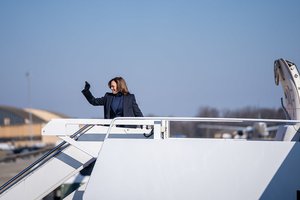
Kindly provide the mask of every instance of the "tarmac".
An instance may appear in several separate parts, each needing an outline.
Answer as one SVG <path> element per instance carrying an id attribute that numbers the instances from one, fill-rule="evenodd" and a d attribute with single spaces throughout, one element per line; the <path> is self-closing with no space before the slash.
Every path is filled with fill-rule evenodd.
<path id="1" fill-rule="evenodd" d="M 34 162 L 34 161 L 38 159 L 38 156 L 35 157 L 23 158 L 16 159 L 15 161 L 4 162 L 0 162 L 0 186 L 1 186 L 24 169 Z"/>

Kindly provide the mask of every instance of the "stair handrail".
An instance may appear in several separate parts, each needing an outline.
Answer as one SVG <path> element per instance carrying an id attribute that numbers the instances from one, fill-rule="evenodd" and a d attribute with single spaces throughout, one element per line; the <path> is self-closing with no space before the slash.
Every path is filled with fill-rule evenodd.
<path id="1" fill-rule="evenodd" d="M 64 149 L 70 145 L 65 141 L 62 141 L 61 143 L 56 146 L 52 149 L 47 152 L 41 157 L 35 161 L 23 170 L 17 174 L 1 186 L 0 187 L 0 195 L 6 191 L 17 183 L 29 174 L 35 170 L 44 163 L 58 154 Z M 80 129 L 70 136 L 70 138 L 73 138 L 74 140 L 78 140 L 79 137 L 85 133 L 94 126 L 96 126 L 93 124 L 87 124 L 80 128 Z"/>

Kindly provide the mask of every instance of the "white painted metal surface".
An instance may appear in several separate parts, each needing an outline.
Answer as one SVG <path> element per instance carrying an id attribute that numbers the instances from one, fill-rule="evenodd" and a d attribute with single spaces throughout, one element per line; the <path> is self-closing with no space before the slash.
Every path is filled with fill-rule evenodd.
<path id="1" fill-rule="evenodd" d="M 28 176 L 17 183 L 14 187 L 2 194 L 0 198 L 5 200 L 28 199 L 40 199 L 46 195 L 67 180 L 72 176 L 79 172 L 87 162 L 91 161 L 92 157 L 88 155 L 82 151 L 72 146 L 70 146 L 60 154 L 53 158 L 42 166 L 33 172 Z"/>
<path id="2" fill-rule="evenodd" d="M 275 81 L 276 85 L 281 84 L 284 94 L 284 98 L 283 107 L 286 112 L 288 119 L 296 120 L 300 120 L 300 97 L 299 93 L 300 89 L 300 79 L 299 72 L 295 64 L 283 59 L 279 59 L 274 62 L 274 69 Z M 276 138 L 280 138 L 285 141 L 299 141 L 300 135 L 299 128 L 300 124 L 294 125 L 294 127 L 290 126 L 285 126 L 280 128 L 277 133 Z"/>
<path id="3" fill-rule="evenodd" d="M 227 190 L 220 190 L 231 181 L 226 183 L 225 179 L 238 179 L 232 175 L 235 170 L 242 169 L 242 173 L 249 170 L 245 164 L 251 161 L 257 166 L 261 165 L 263 170 L 261 174 L 256 167 L 250 177 L 243 176 L 238 171 L 238 176 L 244 178 L 236 180 L 236 184 L 246 184 L 243 182 L 253 176 L 264 178 L 263 183 L 258 186 L 263 192 L 266 185 L 270 183 L 270 178 L 274 175 L 267 172 L 278 169 L 294 144 L 290 142 L 281 148 L 280 142 L 248 142 L 238 146 L 233 142 L 215 140 L 183 139 L 178 141 L 167 137 L 169 121 L 232 122 L 239 122 L 252 121 L 277 122 L 281 121 L 292 124 L 300 122 L 296 120 L 279 120 L 265 119 L 209 118 L 151 117 L 147 118 L 117 118 L 111 121 L 110 126 L 103 126 L 97 124 L 84 132 L 69 136 L 69 128 L 63 128 L 70 124 L 76 128 L 72 131 L 78 131 L 79 127 L 91 122 L 83 119 L 73 121 L 73 119 L 55 120 L 43 129 L 43 134 L 52 134 L 56 129 L 55 122 L 57 122 L 57 130 L 66 131 L 62 133 L 60 131 L 57 135 L 71 145 L 20 181 L 9 190 L 1 194 L 1 199 L 18 199 L 22 197 L 29 199 L 40 199 L 84 168 L 89 163 L 98 157 L 97 163 L 87 187 L 86 199 L 95 199 L 100 194 L 109 199 L 117 199 L 121 196 L 114 193 L 113 189 L 117 186 L 118 192 L 129 198 L 137 198 L 142 194 L 136 191 L 130 190 L 131 186 L 134 182 L 141 185 L 147 185 L 156 188 L 154 193 L 144 193 L 146 188 L 142 186 L 137 190 L 156 200 L 161 195 L 168 200 L 170 193 L 163 193 L 173 188 L 181 193 L 175 193 L 179 200 L 185 196 L 190 199 L 190 195 L 203 198 L 207 197 L 208 193 L 194 194 L 190 189 L 195 190 L 199 186 L 204 187 L 204 183 L 197 179 L 205 180 L 206 185 L 205 191 L 212 191 L 213 187 L 223 192 Z M 146 131 L 150 132 L 150 129 L 115 127 L 119 124 L 136 124 L 142 125 L 147 124 L 153 126 L 154 139 L 145 138 L 142 133 Z M 228 197 L 236 198 L 248 196 L 247 191 L 241 190 L 237 193 L 228 193 Z M 257 197 L 263 193 L 252 188 L 251 193 Z M 135 171 L 144 181 L 131 177 Z M 190 185 L 186 182 L 181 186 L 181 179 L 191 180 Z M 178 177 L 177 170 L 185 169 L 186 174 L 184 177 L 182 170 Z M 130 187 L 123 191 L 121 185 L 129 185 Z M 99 183 L 105 189 L 99 193 Z M 296 189 L 294 184 L 289 187 L 290 191 Z M 221 175 L 217 173 L 229 173 L 230 176 Z M 216 170 L 214 166 L 225 166 Z M 170 184 L 169 180 L 173 180 L 175 185 Z M 160 192 L 156 187 L 165 189 Z M 194 171 L 198 169 L 205 174 Z M 227 163 L 233 164 L 233 166 L 225 165 Z M 222 183 L 219 187 L 216 181 Z M 261 153 L 265 156 L 258 158 Z M 212 177 L 205 177 L 208 173 Z M 244 187 L 251 187 L 247 183 Z M 257 182 L 250 181 L 251 185 Z M 165 173 L 165 169 L 171 173 Z M 158 180 L 155 184 L 153 179 Z M 146 174 L 141 174 L 142 170 Z M 262 162 L 265 159 L 267 163 Z M 216 160 L 223 161 L 220 163 Z"/>
<path id="4" fill-rule="evenodd" d="M 124 120 L 126 119 L 118 120 L 117 118 L 113 120 L 109 119 L 52 119 L 42 130 L 42 135 L 52 136 L 69 136 L 71 135 L 84 125 L 94 125 L 93 130 L 97 127 L 104 128 L 102 127 L 107 128 L 106 131 L 107 133 L 109 125 L 112 125 L 112 129 L 109 131 L 112 133 L 120 133 L 121 130 L 123 134 L 129 131 L 132 133 L 140 133 L 145 131 L 146 130 L 132 129 L 125 128 L 123 129 L 115 129 L 117 124 L 118 125 L 154 125 L 154 124 L 153 120 L 137 120 L 133 121 L 131 117 L 131 120 Z M 105 129 L 101 129 L 101 134 L 102 132 Z"/>
<path id="5" fill-rule="evenodd" d="M 191 200 L 206 199 L 229 199 L 233 200 L 248 199 L 296 199 L 296 192 L 300 187 L 300 175 L 297 171 L 300 167 L 300 159 L 299 154 L 300 148 L 299 143 L 291 142 L 257 141 L 193 139 L 184 139 L 155 140 L 128 140 L 110 139 L 106 140 L 95 166 L 84 194 L 84 199 L 91 200 L 96 199 L 115 200 L 119 199 L 144 200 L 176 200 L 187 199 Z"/>
<path id="6" fill-rule="evenodd" d="M 289 115 L 290 119 L 294 119 L 295 120 L 300 119 L 300 98 L 299 94 L 300 86 L 300 79 L 298 70 L 295 64 L 286 60 L 282 59 L 275 60 L 274 67 L 275 82 L 278 86 L 280 83 L 284 92 L 284 105 Z"/>

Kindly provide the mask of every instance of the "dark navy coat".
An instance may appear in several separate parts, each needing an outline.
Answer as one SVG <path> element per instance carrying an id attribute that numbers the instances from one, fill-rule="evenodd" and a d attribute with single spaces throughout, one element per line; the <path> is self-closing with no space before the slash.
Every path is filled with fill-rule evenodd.
<path id="1" fill-rule="evenodd" d="M 89 90 L 82 90 L 83 95 L 85 96 L 89 103 L 95 106 L 104 106 L 104 118 L 107 119 L 111 119 L 111 105 L 114 95 L 115 94 L 110 93 L 106 93 L 105 96 L 104 96 L 100 98 L 95 98 Z M 123 117 L 143 117 L 143 115 L 136 101 L 134 94 L 128 94 L 123 96 Z"/>

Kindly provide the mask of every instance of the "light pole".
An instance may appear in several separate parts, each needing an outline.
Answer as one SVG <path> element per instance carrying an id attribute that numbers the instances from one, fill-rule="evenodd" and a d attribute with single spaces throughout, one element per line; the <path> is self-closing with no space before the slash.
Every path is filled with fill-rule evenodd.
<path id="1" fill-rule="evenodd" d="M 32 105 L 31 107 L 31 79 L 30 74 L 28 71 L 26 74 L 28 85 L 28 103 L 29 109 L 31 109 Z M 29 110 L 29 131 L 30 143 L 32 146 L 32 141 L 33 137 L 32 139 L 33 136 L 32 133 L 33 135 L 32 130 L 33 132 L 32 127 L 32 114 L 31 110 Z"/>

